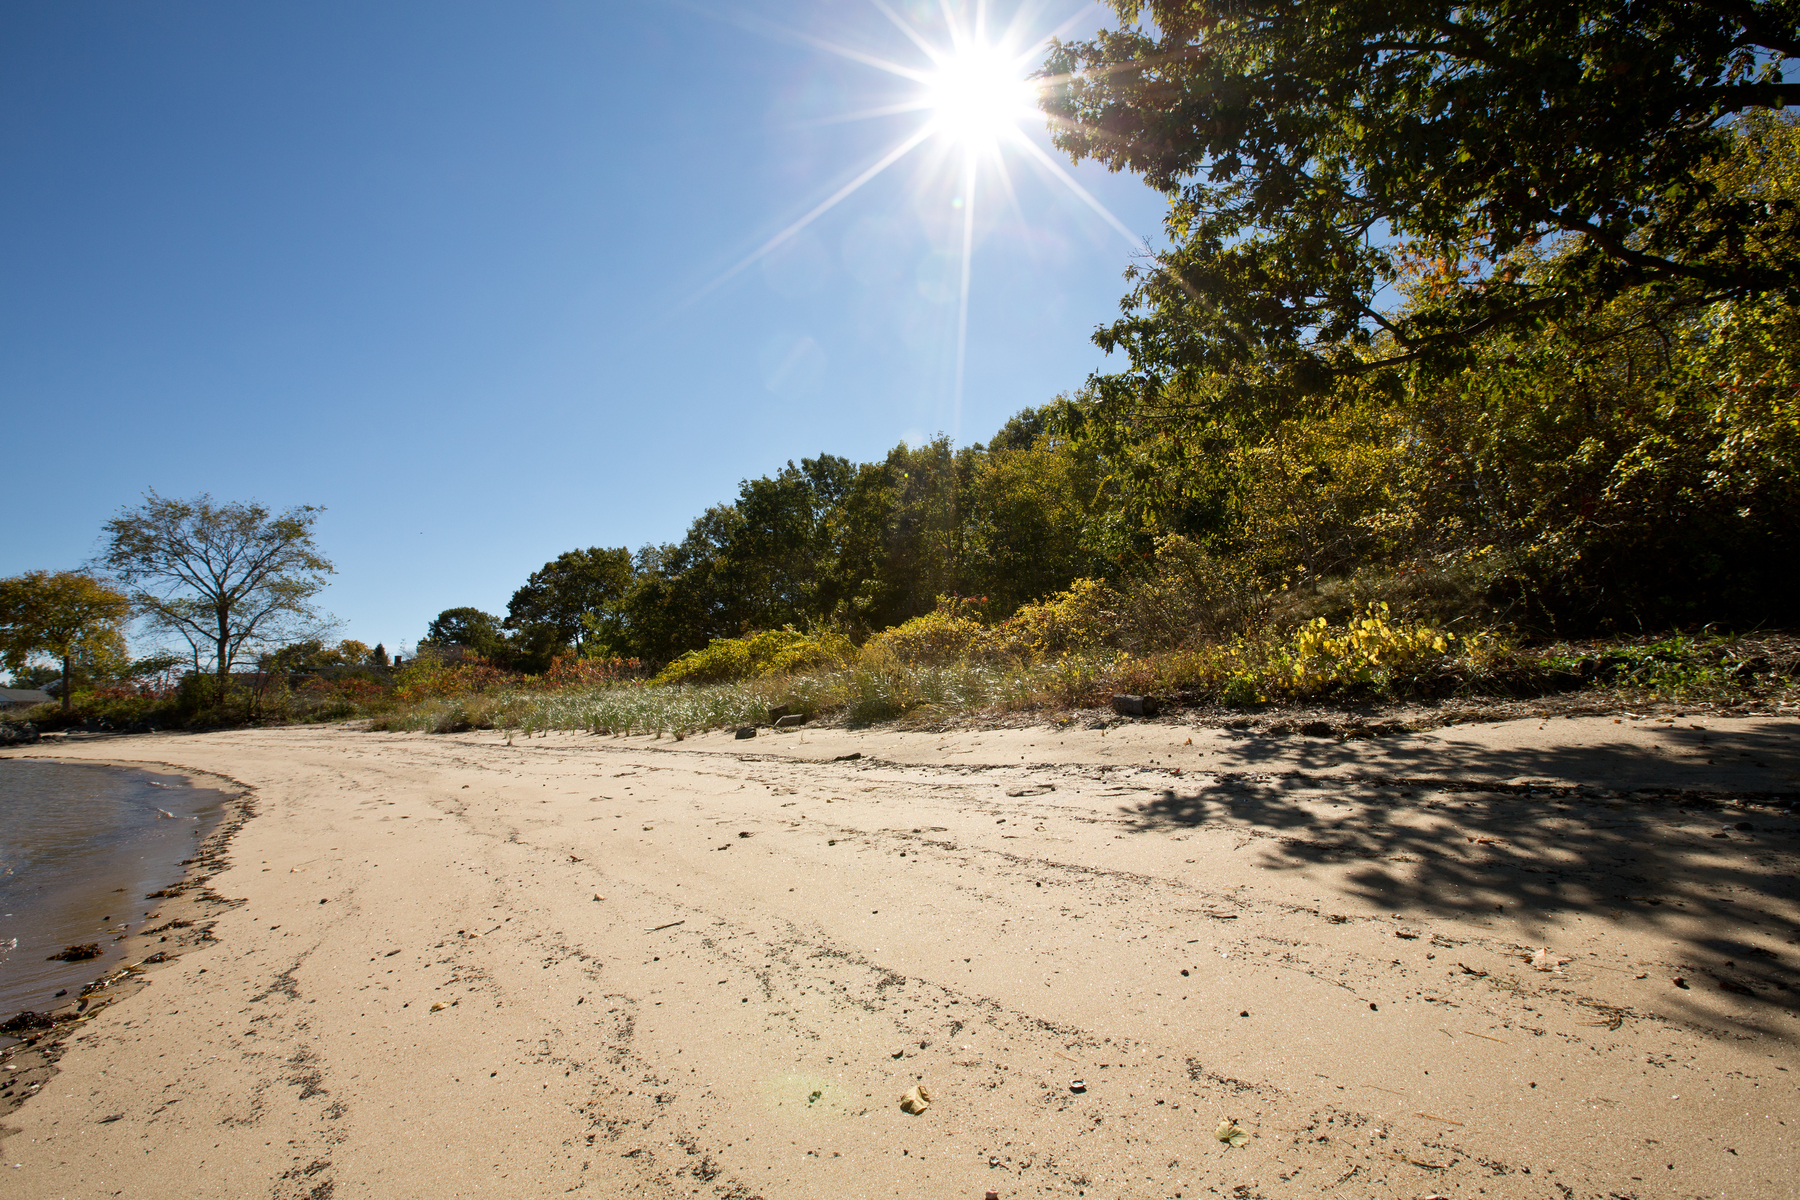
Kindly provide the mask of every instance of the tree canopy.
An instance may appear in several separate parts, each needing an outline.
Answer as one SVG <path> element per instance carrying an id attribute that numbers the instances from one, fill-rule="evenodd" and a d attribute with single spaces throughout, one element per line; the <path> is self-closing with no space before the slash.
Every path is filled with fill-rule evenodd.
<path id="1" fill-rule="evenodd" d="M 258 503 L 217 503 L 206 493 L 190 501 L 165 498 L 151 490 L 139 506 L 123 510 L 105 525 L 108 541 L 99 561 L 132 590 L 134 601 L 155 627 L 185 639 L 197 665 L 210 654 L 219 682 L 224 684 L 234 663 L 254 647 L 297 639 L 321 620 L 310 600 L 324 587 L 333 568 L 312 539 L 319 508 L 300 505 L 277 515 Z"/>
<path id="2" fill-rule="evenodd" d="M 422 643 L 462 647 L 502 664 L 511 662 L 510 647 L 497 617 L 473 606 L 461 606 L 443 610 L 429 624 Z"/>
<path id="3" fill-rule="evenodd" d="M 1733 115 L 1780 108 L 1800 94 L 1783 76 L 1783 59 L 1800 49 L 1800 2 L 1776 0 L 1114 0 L 1121 24 L 1086 41 L 1056 45 L 1044 71 L 1055 140 L 1069 155 L 1136 172 L 1169 196 L 1172 248 L 1138 271 L 1124 318 L 1096 335 L 1101 346 L 1129 351 L 1138 389 L 1192 388 L 1207 378 L 1262 407 L 1329 388 L 1331 379 L 1401 362 L 1455 368 L 1481 336 L 1579 312 L 1633 288 L 1675 293 L 1682 303 L 1783 294 L 1800 289 L 1800 211 L 1790 199 L 1719 187 L 1715 165 L 1731 150 Z"/>
<path id="4" fill-rule="evenodd" d="M 102 581 L 78 572 L 35 571 L 0 581 L 0 650 L 11 673 L 19 674 L 32 656 L 41 655 L 57 659 L 61 667 L 61 702 L 65 711 L 70 707 L 72 686 L 78 663 L 91 669 L 108 665 L 121 668 L 126 664 L 123 626 L 131 614 L 130 598 Z"/>
<path id="5" fill-rule="evenodd" d="M 591 548 L 565 552 L 536 571 L 512 595 L 503 627 L 522 632 L 528 641 L 533 633 L 548 634 L 547 640 L 581 651 L 592 636 L 585 615 L 611 613 L 624 598 L 632 578 L 632 556 L 628 548 Z"/>

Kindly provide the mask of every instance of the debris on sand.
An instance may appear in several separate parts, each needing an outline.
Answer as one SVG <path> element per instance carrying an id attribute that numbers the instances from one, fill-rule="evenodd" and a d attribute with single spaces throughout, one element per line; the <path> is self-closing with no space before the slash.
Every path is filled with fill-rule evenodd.
<path id="1" fill-rule="evenodd" d="M 48 1014 L 25 1010 L 0 1024 L 0 1033 L 15 1035 L 38 1029 L 47 1029 L 53 1027 L 54 1019 Z"/>
<path id="2" fill-rule="evenodd" d="M 59 953 L 49 956 L 46 961 L 81 961 L 100 957 L 103 951 L 97 943 L 70 945 Z"/>
<path id="3" fill-rule="evenodd" d="M 1234 1147 L 1240 1147 L 1246 1144 L 1248 1140 L 1248 1134 L 1228 1118 L 1221 1121 L 1215 1131 L 1216 1140 Z"/>
<path id="4" fill-rule="evenodd" d="M 933 1098 L 928 1088 L 922 1084 L 918 1084 L 909 1089 L 901 1098 L 900 1107 L 903 1112 L 915 1115 L 921 1114 L 929 1108 Z"/>
<path id="5" fill-rule="evenodd" d="M 1558 971 L 1573 960 L 1567 956 L 1556 955 L 1548 948 L 1541 948 L 1530 960 L 1530 964 L 1535 970 L 1547 972 Z"/>

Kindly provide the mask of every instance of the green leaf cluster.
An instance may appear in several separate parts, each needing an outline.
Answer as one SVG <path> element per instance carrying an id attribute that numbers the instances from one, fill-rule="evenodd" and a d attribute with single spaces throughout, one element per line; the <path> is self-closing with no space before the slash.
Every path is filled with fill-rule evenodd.
<path id="1" fill-rule="evenodd" d="M 1734 117 L 1778 110 L 1800 92 L 1783 74 L 1783 57 L 1800 48 L 1800 8 L 1790 0 L 1168 0 L 1115 0 L 1121 24 L 1086 41 L 1057 44 L 1043 72 L 1055 141 L 1068 154 L 1137 173 L 1168 196 L 1171 248 L 1137 273 L 1124 318 L 1098 333 L 1099 344 L 1129 354 L 1138 388 L 1189 393 L 1202 384 L 1267 417 L 1329 390 L 1333 380 L 1401 363 L 1457 365 L 1486 335 L 1569 318 L 1634 289 L 1714 300 L 1796 295 L 1800 210 L 1789 198 L 1724 187 L 1711 168 L 1732 151 Z M 1518 259 L 1550 246 L 1559 251 L 1543 270 L 1526 272 Z M 1397 288 L 1415 301 L 1401 310 L 1391 303 Z"/>

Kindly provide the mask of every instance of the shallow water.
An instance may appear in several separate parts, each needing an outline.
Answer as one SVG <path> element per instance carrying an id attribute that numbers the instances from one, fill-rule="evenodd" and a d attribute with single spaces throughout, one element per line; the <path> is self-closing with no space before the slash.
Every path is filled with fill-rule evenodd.
<path id="1" fill-rule="evenodd" d="M 26 1009 L 40 1011 L 73 1001 L 82 985 L 126 961 L 119 939 L 146 924 L 160 902 L 146 899 L 146 893 L 177 883 L 201 842 L 221 817 L 227 793 L 194 785 L 184 776 L 115 767 L 0 759 L 0 1016 Z M 69 945 L 99 943 L 101 957 L 72 963 L 47 959 Z"/>

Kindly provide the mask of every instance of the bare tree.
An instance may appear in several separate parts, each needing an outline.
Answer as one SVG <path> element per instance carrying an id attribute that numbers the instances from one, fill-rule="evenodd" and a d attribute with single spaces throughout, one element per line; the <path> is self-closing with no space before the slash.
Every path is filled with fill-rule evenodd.
<path id="1" fill-rule="evenodd" d="M 333 567 L 313 543 L 313 527 L 321 508 L 301 505 L 274 516 L 260 503 L 215 503 L 208 493 L 189 501 L 167 499 L 150 490 L 141 506 L 125 509 L 104 526 L 109 540 L 99 562 L 133 590 L 133 601 L 154 626 L 183 637 L 192 649 L 198 671 L 204 653 L 210 652 L 220 685 L 226 684 L 233 663 L 256 647 L 311 631 L 324 622 L 309 600 L 325 587 Z"/>

